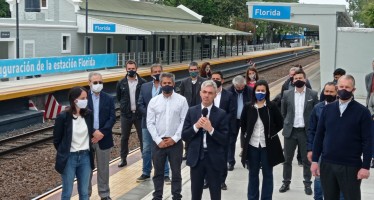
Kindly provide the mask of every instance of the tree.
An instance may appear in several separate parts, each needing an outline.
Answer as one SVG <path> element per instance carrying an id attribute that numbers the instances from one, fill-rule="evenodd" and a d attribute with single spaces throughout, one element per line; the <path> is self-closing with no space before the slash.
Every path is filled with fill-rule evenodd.
<path id="1" fill-rule="evenodd" d="M 369 25 L 371 20 L 372 22 L 374 19 L 374 15 L 369 13 L 372 12 L 372 8 L 371 4 L 373 4 L 374 2 L 374 0 L 346 0 L 348 3 L 349 7 L 349 11 L 352 15 L 353 21 L 354 21 L 360 24 L 364 24 L 365 27 L 374 27 L 373 25 Z"/>
<path id="2" fill-rule="evenodd" d="M 373 28 L 374 26 L 374 3 L 369 3 L 364 9 L 361 14 L 361 18 L 363 22 L 365 27 L 368 27 Z"/>
<path id="3" fill-rule="evenodd" d="M 10 16 L 9 4 L 4 0 L 0 0 L 0 18 L 7 18 L 5 17 L 9 18 Z"/>

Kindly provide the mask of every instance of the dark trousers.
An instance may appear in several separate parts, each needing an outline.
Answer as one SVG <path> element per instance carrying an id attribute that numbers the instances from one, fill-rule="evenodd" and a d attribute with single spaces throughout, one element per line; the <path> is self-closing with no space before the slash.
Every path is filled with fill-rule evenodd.
<path id="1" fill-rule="evenodd" d="M 283 165 L 283 183 L 286 184 L 290 184 L 292 176 L 292 162 L 295 152 L 297 146 L 299 147 L 303 164 L 303 169 L 304 185 L 307 186 L 311 186 L 311 178 L 310 163 L 307 159 L 307 152 L 306 148 L 307 138 L 306 134 L 305 129 L 301 128 L 293 128 L 292 132 L 290 137 L 286 138 L 285 136 L 284 141 L 284 149 L 285 161 Z"/>
<path id="2" fill-rule="evenodd" d="M 129 152 L 129 150 L 128 143 L 131 132 L 132 125 L 134 125 L 136 129 L 137 134 L 139 139 L 140 144 L 140 148 L 142 151 L 143 147 L 142 137 L 141 126 L 141 119 L 137 119 L 137 117 L 136 113 L 133 113 L 131 118 L 128 118 L 122 115 L 121 116 L 121 150 L 120 155 L 122 159 L 126 159 Z"/>
<path id="3" fill-rule="evenodd" d="M 249 144 L 248 151 L 249 174 L 248 191 L 247 196 L 248 200 L 271 200 L 272 198 L 274 184 L 273 183 L 273 167 L 269 164 L 268 159 L 267 152 L 266 148 L 257 148 L 250 145 Z M 259 179 L 260 167 L 263 175 L 262 184 L 261 199 L 260 196 L 259 187 L 260 183 Z"/>
<path id="4" fill-rule="evenodd" d="M 361 193 L 360 189 L 361 181 L 357 179 L 357 174 L 360 169 L 359 167 L 355 167 L 326 163 L 322 161 L 321 166 L 320 173 L 320 177 L 324 195 L 325 200 L 340 200 L 340 190 L 343 195 L 345 200 L 361 200 Z"/>
<path id="5" fill-rule="evenodd" d="M 236 127 L 234 127 L 234 131 L 231 135 L 230 133 L 230 140 L 228 152 L 228 163 L 232 165 L 235 165 L 236 163 L 235 157 L 236 143 L 240 127 L 240 121 L 238 118 L 236 121 Z"/>
<path id="6" fill-rule="evenodd" d="M 217 170 L 213 168 L 213 165 L 208 156 L 208 152 L 205 152 L 204 158 L 198 161 L 197 165 L 195 167 L 191 167 L 190 171 L 191 183 L 192 200 L 201 200 L 202 198 L 203 189 L 204 181 L 204 176 L 206 179 L 209 183 L 209 188 L 211 200 L 220 200 L 221 198 L 221 176 L 222 172 Z"/>
<path id="7" fill-rule="evenodd" d="M 154 147 L 152 153 L 152 159 L 155 171 L 154 170 L 154 174 L 153 181 L 155 190 L 153 194 L 153 200 L 162 200 L 164 183 L 164 172 L 166 159 L 168 158 L 170 165 L 170 167 L 172 174 L 171 191 L 173 196 L 173 200 L 178 200 L 182 198 L 181 192 L 182 188 L 181 168 L 183 149 L 183 145 L 181 140 L 174 145 L 166 148 L 159 148 L 155 142 Z"/>
<path id="8" fill-rule="evenodd" d="M 226 141 L 227 141 L 224 147 L 224 155 L 225 165 L 223 166 L 223 170 L 221 174 L 221 183 L 225 183 L 225 181 L 228 175 L 228 164 L 227 166 L 228 158 L 227 156 L 229 151 L 230 134 L 232 134 L 231 130 L 230 132 L 229 130 L 229 135 L 227 136 Z M 208 183 L 210 184 L 209 180 Z"/>

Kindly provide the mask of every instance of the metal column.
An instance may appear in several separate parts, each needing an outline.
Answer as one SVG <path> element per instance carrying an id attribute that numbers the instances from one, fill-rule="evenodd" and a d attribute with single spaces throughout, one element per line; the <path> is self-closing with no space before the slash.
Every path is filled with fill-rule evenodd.
<path id="1" fill-rule="evenodd" d="M 153 35 L 153 63 L 156 63 L 156 59 L 157 61 L 156 57 L 157 43 L 156 38 L 157 40 L 157 36 L 155 35 Z"/>
<path id="2" fill-rule="evenodd" d="M 180 37 L 180 46 L 179 44 L 180 48 L 179 55 L 180 61 L 181 64 L 183 60 L 182 53 L 183 49 L 182 46 L 183 48 L 182 43 L 182 34 Z"/>
<path id="3" fill-rule="evenodd" d="M 139 49 L 138 45 L 139 41 L 138 43 L 139 39 L 139 37 L 137 34 L 136 39 L 135 50 L 135 54 L 134 58 L 138 65 L 140 64 L 138 55 L 139 53 Z"/>
<path id="4" fill-rule="evenodd" d="M 168 35 L 167 38 L 167 65 L 170 65 L 170 35 Z"/>
<path id="5" fill-rule="evenodd" d="M 239 45 L 238 37 L 235 35 L 236 42 L 237 50 L 237 57 L 239 54 L 239 47 L 238 49 Z"/>
<path id="6" fill-rule="evenodd" d="M 194 50 L 194 37 L 195 36 L 191 35 L 191 63 L 194 59 L 194 54 L 193 56 Z"/>
<path id="7" fill-rule="evenodd" d="M 201 40 L 200 45 L 201 43 L 200 48 L 201 49 L 200 56 L 201 60 L 203 60 L 203 46 L 205 39 L 203 35 L 201 35 Z"/>
<path id="8" fill-rule="evenodd" d="M 212 59 L 212 36 L 209 36 L 209 58 Z"/>
<path id="9" fill-rule="evenodd" d="M 227 54 L 226 56 L 227 52 L 227 37 L 225 34 L 224 38 L 225 42 L 224 40 L 225 48 L 224 47 L 225 50 L 225 54 L 224 55 L 226 58 Z"/>

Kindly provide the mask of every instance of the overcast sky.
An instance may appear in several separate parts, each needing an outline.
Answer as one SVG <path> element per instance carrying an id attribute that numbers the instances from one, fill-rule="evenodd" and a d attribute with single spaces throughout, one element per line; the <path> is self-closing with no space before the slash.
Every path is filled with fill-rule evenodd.
<path id="1" fill-rule="evenodd" d="M 316 4 L 340 4 L 347 5 L 347 4 L 346 0 L 299 0 L 299 3 L 303 3 Z"/>

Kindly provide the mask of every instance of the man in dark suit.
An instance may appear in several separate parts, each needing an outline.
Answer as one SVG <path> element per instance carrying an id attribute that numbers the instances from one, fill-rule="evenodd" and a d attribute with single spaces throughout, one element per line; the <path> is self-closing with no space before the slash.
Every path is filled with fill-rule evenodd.
<path id="1" fill-rule="evenodd" d="M 115 111 L 115 107 L 113 97 L 106 93 L 102 91 L 103 87 L 103 83 L 102 74 L 95 72 L 91 72 L 89 75 L 89 82 L 90 90 L 88 94 L 88 108 L 93 111 L 93 129 L 94 131 L 92 140 L 94 152 L 97 162 L 97 181 L 98 191 L 99 195 L 102 200 L 110 200 L 109 175 L 109 165 L 111 148 L 113 147 L 112 129 L 116 120 Z M 91 184 L 89 184 L 89 194 L 91 194 L 92 188 Z M 92 173 L 91 178 L 92 180 Z"/>
<path id="2" fill-rule="evenodd" d="M 118 167 L 123 167 L 127 165 L 127 156 L 129 152 L 128 143 L 131 132 L 132 125 L 134 125 L 136 129 L 140 144 L 142 150 L 142 141 L 141 122 L 142 116 L 137 106 L 137 101 L 139 98 L 140 89 L 142 84 L 147 82 L 137 74 L 137 65 L 135 61 L 129 60 L 126 63 L 126 67 L 127 75 L 117 83 L 117 99 L 120 104 L 121 116 L 121 152 L 120 154 L 121 160 L 118 165 Z"/>
<path id="3" fill-rule="evenodd" d="M 373 80 L 374 76 L 374 72 L 370 72 L 370 73 L 365 76 L 365 87 L 366 85 L 367 94 L 366 105 L 368 105 L 368 103 L 371 93 L 373 93 L 374 91 L 374 82 Z M 374 71 L 374 59 L 372 62 L 372 70 Z"/>
<path id="4" fill-rule="evenodd" d="M 287 191 L 291 182 L 292 170 L 292 162 L 297 145 L 300 150 L 303 166 L 303 171 L 305 191 L 306 195 L 312 195 L 311 182 L 310 162 L 307 159 L 307 138 L 306 131 L 308 128 L 311 114 L 314 107 L 318 102 L 318 93 L 306 87 L 306 73 L 301 69 L 295 71 L 295 75 L 293 77 L 293 84 L 295 85 L 295 89 L 290 89 L 284 92 L 281 105 L 281 110 L 284 120 L 283 132 L 284 140 L 284 146 L 285 162 L 283 166 L 283 184 L 279 190 L 282 193 Z"/>
<path id="5" fill-rule="evenodd" d="M 233 126 L 232 126 L 235 122 L 236 119 L 235 116 L 236 103 L 233 99 L 233 94 L 229 91 L 223 88 L 222 85 L 224 82 L 223 76 L 222 72 L 218 71 L 212 73 L 212 80 L 216 83 L 217 87 L 217 94 L 214 100 L 214 105 L 226 111 L 227 122 L 229 125 L 229 134 L 228 134 L 226 139 L 225 154 L 225 160 L 226 164 L 225 166 L 222 174 L 221 187 L 222 190 L 227 190 L 227 186 L 225 182 L 226 179 L 228 174 L 227 157 L 228 157 L 229 145 L 230 135 L 233 134 Z"/>
<path id="6" fill-rule="evenodd" d="M 138 101 L 138 107 L 142 115 L 142 138 L 143 146 L 142 155 L 143 163 L 142 174 L 137 180 L 137 182 L 143 182 L 149 179 L 151 174 L 152 166 L 152 147 L 154 143 L 150 134 L 147 128 L 146 120 L 147 116 L 147 110 L 148 104 L 152 98 L 156 96 L 161 93 L 160 76 L 163 70 L 162 65 L 160 64 L 153 64 L 151 67 L 151 76 L 154 80 L 143 84 L 141 87 L 140 93 Z M 169 175 L 169 164 L 166 160 L 165 167 L 164 176 L 164 180 L 167 185 L 171 183 Z"/>
<path id="7" fill-rule="evenodd" d="M 180 94 L 185 97 L 190 108 L 191 107 L 197 105 L 201 103 L 200 95 L 199 94 L 201 87 L 202 81 L 203 83 L 206 79 L 203 78 L 198 75 L 199 73 L 198 63 L 196 62 L 191 62 L 189 65 L 189 73 L 190 77 L 187 78 L 182 81 L 179 88 L 180 88 Z M 188 151 L 187 152 L 188 147 L 188 143 L 185 143 L 185 153 L 183 157 L 185 161 Z"/>
<path id="8" fill-rule="evenodd" d="M 235 77 L 232 81 L 232 86 L 231 86 L 229 91 L 232 92 L 233 96 L 233 102 L 237 102 L 236 103 L 234 114 L 234 118 L 232 126 L 232 134 L 230 134 L 229 146 L 228 155 L 228 170 L 231 171 L 234 169 L 234 165 L 236 164 L 235 157 L 236 142 L 241 124 L 240 121 L 241 115 L 243 108 L 246 103 L 251 101 L 252 88 L 251 90 L 251 88 L 247 86 L 245 78 L 240 75 Z M 241 144 L 241 148 L 243 146 L 242 142 Z"/>
<path id="9" fill-rule="evenodd" d="M 204 177 L 206 177 L 210 183 L 209 187 L 211 198 L 213 200 L 221 200 L 221 175 L 226 164 L 225 158 L 227 155 L 224 150 L 227 142 L 227 136 L 229 132 L 228 123 L 225 111 L 214 106 L 213 102 L 217 92 L 217 86 L 213 81 L 208 80 L 204 82 L 203 81 L 200 93 L 202 103 L 193 107 L 189 108 L 184 123 L 182 134 L 183 141 L 190 142 L 186 165 L 190 166 L 191 184 L 192 200 L 201 200 L 202 196 L 204 181 Z"/>

